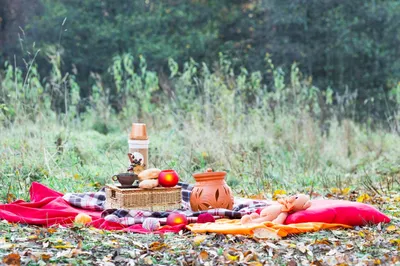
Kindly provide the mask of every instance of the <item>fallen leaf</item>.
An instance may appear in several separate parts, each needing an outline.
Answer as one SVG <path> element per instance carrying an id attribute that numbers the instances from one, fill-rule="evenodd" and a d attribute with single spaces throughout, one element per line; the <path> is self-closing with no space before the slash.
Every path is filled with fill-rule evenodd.
<path id="1" fill-rule="evenodd" d="M 28 236 L 28 239 L 30 240 L 34 240 L 38 239 L 38 236 L 36 235 L 32 235 Z"/>
<path id="2" fill-rule="evenodd" d="M 338 194 L 342 191 L 338 188 L 331 188 L 331 193 L 336 194 Z"/>
<path id="3" fill-rule="evenodd" d="M 273 200 L 277 200 L 278 196 L 282 195 L 286 195 L 287 194 L 285 190 L 277 189 L 279 190 L 275 190 L 273 194 Z"/>
<path id="4" fill-rule="evenodd" d="M 158 251 L 162 249 L 167 247 L 168 246 L 164 243 L 156 242 L 154 242 L 149 245 L 149 249 L 152 251 Z"/>
<path id="5" fill-rule="evenodd" d="M 301 242 L 297 244 L 297 249 L 301 251 L 300 252 L 304 253 L 308 250 L 307 249 L 304 243 Z"/>
<path id="6" fill-rule="evenodd" d="M 0 251 L 1 249 L 6 250 L 11 249 L 15 247 L 15 244 L 6 243 L 2 245 L 0 245 Z"/>
<path id="7" fill-rule="evenodd" d="M 261 193 L 249 196 L 250 199 L 258 200 L 262 200 L 266 199 L 265 194 L 261 192 Z"/>
<path id="8" fill-rule="evenodd" d="M 394 231 L 397 229 L 395 225 L 391 225 L 387 227 L 386 230 L 387 231 L 389 232 Z"/>
<path id="9" fill-rule="evenodd" d="M 3 257 L 2 262 L 7 265 L 21 265 L 21 258 L 19 254 L 17 253 L 12 253 Z"/>
<path id="10" fill-rule="evenodd" d="M 48 261 L 51 257 L 51 255 L 47 254 L 41 254 L 41 259 L 44 261 Z"/>
<path id="11" fill-rule="evenodd" d="M 261 239 L 271 239 L 278 240 L 282 238 L 277 234 L 277 232 L 271 229 L 267 228 L 258 228 L 253 231 L 254 237 Z"/>
<path id="12" fill-rule="evenodd" d="M 48 228 L 47 231 L 48 233 L 52 234 L 56 232 L 57 230 L 57 228 L 53 228 L 55 227 L 51 228 Z"/>
<path id="13" fill-rule="evenodd" d="M 7 202 L 10 203 L 16 200 L 16 196 L 14 194 L 10 193 L 8 193 L 7 196 Z"/>
<path id="14" fill-rule="evenodd" d="M 208 252 L 204 250 L 202 250 L 199 255 L 199 258 L 204 261 L 205 260 L 207 260 L 209 256 Z"/>
<path id="15" fill-rule="evenodd" d="M 247 265 L 254 266 L 260 266 L 264 265 L 260 262 L 256 261 L 257 262 L 251 262 L 247 263 Z"/>
<path id="16" fill-rule="evenodd" d="M 67 243 L 68 244 L 62 245 L 57 245 L 53 246 L 53 248 L 60 249 L 67 249 L 75 247 L 73 246 L 72 245 Z"/>
<path id="17" fill-rule="evenodd" d="M 341 193 L 344 195 L 346 195 L 350 192 L 350 188 L 346 187 L 348 188 L 344 188 Z"/>
<path id="18" fill-rule="evenodd" d="M 224 251 L 223 253 L 225 258 L 230 261 L 237 261 L 239 256 L 237 255 L 231 255 L 229 251 Z"/>
<path id="19" fill-rule="evenodd" d="M 331 256 L 336 254 L 336 250 L 334 249 L 330 250 L 326 255 L 327 256 Z"/>
<path id="20" fill-rule="evenodd" d="M 369 201 L 371 198 L 368 194 L 364 194 L 360 195 L 357 199 L 357 202 L 361 202 L 361 203 Z"/>
<path id="21" fill-rule="evenodd" d="M 208 237 L 205 235 L 198 235 L 196 236 L 195 236 L 193 240 L 194 244 L 198 246 L 199 245 Z"/>
<path id="22" fill-rule="evenodd" d="M 153 265 L 153 261 L 151 257 L 149 256 L 145 257 L 144 260 L 145 264 Z"/>

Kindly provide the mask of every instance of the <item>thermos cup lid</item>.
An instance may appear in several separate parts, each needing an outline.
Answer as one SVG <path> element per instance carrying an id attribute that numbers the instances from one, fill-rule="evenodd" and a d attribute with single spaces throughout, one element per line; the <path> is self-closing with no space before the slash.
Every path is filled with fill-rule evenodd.
<path id="1" fill-rule="evenodd" d="M 129 139 L 134 140 L 146 140 L 148 139 L 146 127 L 146 124 L 140 123 L 133 123 L 132 126 Z"/>

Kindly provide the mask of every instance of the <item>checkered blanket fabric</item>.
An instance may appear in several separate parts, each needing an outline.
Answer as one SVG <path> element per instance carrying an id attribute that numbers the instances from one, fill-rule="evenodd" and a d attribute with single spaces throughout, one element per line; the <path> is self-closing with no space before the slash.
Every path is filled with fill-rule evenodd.
<path id="1" fill-rule="evenodd" d="M 102 215 L 106 220 L 119 223 L 126 225 L 141 224 L 145 219 L 150 217 L 157 218 L 161 224 L 165 224 L 167 218 L 171 211 L 160 212 L 137 210 L 113 209 L 106 209 L 104 208 L 106 197 L 105 188 L 103 188 L 97 192 L 79 193 L 68 193 L 63 196 L 64 199 L 69 202 L 72 206 L 84 209 L 103 211 Z M 177 184 L 182 187 L 182 204 L 181 208 L 173 211 L 183 213 L 187 218 L 189 223 L 194 223 L 197 221 L 197 217 L 202 213 L 210 213 L 216 219 L 224 218 L 237 219 L 241 218 L 243 215 L 251 213 L 258 209 L 270 205 L 269 201 L 245 199 L 243 198 L 235 198 L 233 209 L 231 210 L 221 208 L 195 212 L 190 209 L 190 197 L 193 185 L 181 182 Z"/>

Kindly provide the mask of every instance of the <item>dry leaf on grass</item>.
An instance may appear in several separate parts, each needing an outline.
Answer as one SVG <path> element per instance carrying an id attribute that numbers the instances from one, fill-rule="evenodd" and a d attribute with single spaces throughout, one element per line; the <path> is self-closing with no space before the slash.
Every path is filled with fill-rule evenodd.
<path id="1" fill-rule="evenodd" d="M 21 265 L 21 258 L 19 254 L 17 253 L 11 253 L 3 257 L 2 262 L 7 265 L 10 265 L 17 266 Z"/>
<path id="2" fill-rule="evenodd" d="M 273 230 L 268 228 L 258 228 L 253 231 L 253 233 L 254 237 L 260 239 L 267 239 L 278 240 L 282 238 Z"/>

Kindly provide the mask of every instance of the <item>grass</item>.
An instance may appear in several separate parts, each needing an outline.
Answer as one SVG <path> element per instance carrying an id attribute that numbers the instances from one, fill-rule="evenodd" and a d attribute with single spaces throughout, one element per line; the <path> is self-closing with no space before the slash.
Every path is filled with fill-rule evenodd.
<path id="1" fill-rule="evenodd" d="M 1 82 L 0 98 L 0 202 L 8 202 L 21 198 L 27 200 L 31 183 L 36 180 L 60 192 L 81 192 L 97 190 L 110 181 L 113 174 L 125 171 L 128 165 L 127 141 L 130 125 L 133 121 L 146 122 L 150 138 L 149 162 L 151 167 L 175 169 L 183 181 L 194 183 L 193 173 L 204 171 L 209 167 L 217 171 L 227 171 L 227 181 L 237 196 L 271 199 L 281 189 L 287 193 L 304 192 L 314 196 L 358 200 L 375 205 L 393 218 L 394 231 L 383 225 L 342 231 L 322 232 L 291 237 L 275 243 L 239 236 L 208 235 L 200 244 L 194 235 L 142 236 L 82 228 L 68 229 L 58 228 L 53 230 L 31 226 L 0 223 L 0 255 L 4 257 L 18 253 L 33 266 L 45 263 L 68 264 L 103 264 L 109 261 L 119 265 L 135 260 L 142 263 L 177 264 L 198 264 L 207 261 L 213 265 L 226 263 L 238 256 L 237 264 L 248 255 L 257 254 L 257 258 L 247 261 L 281 264 L 292 263 L 294 257 L 304 264 L 367 263 L 398 263 L 399 228 L 400 136 L 393 130 L 375 125 L 358 123 L 348 118 L 354 105 L 350 96 L 342 95 L 342 104 L 332 105 L 331 95 L 320 91 L 309 83 L 292 73 L 289 82 L 272 66 L 273 89 L 269 90 L 258 73 L 233 75 L 228 63 L 222 60 L 216 69 L 210 70 L 193 62 L 186 64 L 182 73 L 174 73 L 170 80 L 173 91 L 166 94 L 153 72 L 146 71 L 130 76 L 125 73 L 113 73 L 120 89 L 114 97 L 127 99 L 117 114 L 111 107 L 112 98 L 102 86 L 101 77 L 95 76 L 96 80 L 86 113 L 78 113 L 79 86 L 70 80 L 72 76 L 52 80 L 63 88 L 71 87 L 71 100 L 63 113 L 52 112 L 50 105 L 53 96 L 50 91 L 37 89 L 41 79 L 35 75 L 35 87 L 27 80 L 12 77 L 17 70 L 10 68 Z M 49 88 L 55 84 L 43 84 L 42 88 Z M 141 93 L 132 93 L 136 88 Z M 294 66 L 294 73 L 299 70 Z"/>
<path id="2" fill-rule="evenodd" d="M 250 119 L 230 132 L 226 129 L 216 128 L 206 124 L 182 123 L 158 129 L 156 124 L 148 123 L 150 139 L 150 166 L 164 169 L 169 168 L 176 169 L 184 181 L 193 182 L 192 174 L 210 167 L 216 170 L 224 170 L 228 172 L 227 179 L 229 185 L 238 193 L 245 195 L 264 193 L 270 196 L 277 188 L 289 191 L 308 191 L 314 187 L 328 192 L 332 187 L 341 189 L 348 188 L 356 190 L 365 187 L 373 193 L 397 189 L 399 184 L 400 164 L 400 136 L 385 132 L 368 132 L 350 121 L 342 124 L 332 124 L 330 136 L 322 135 L 316 130 L 314 122 L 310 119 L 300 121 L 293 117 L 288 116 L 274 123 L 267 120 Z M 95 189 L 111 181 L 112 175 L 126 170 L 128 163 L 127 150 L 128 152 L 127 138 L 130 124 L 123 125 L 119 129 L 104 135 L 86 125 L 64 126 L 54 122 L 44 120 L 40 122 L 26 122 L 1 130 L 0 135 L 1 160 L 0 173 L 4 180 L 0 186 L 0 199 L 5 202 L 11 198 L 26 198 L 31 181 L 39 181 L 62 192 L 70 191 L 81 192 Z"/>

